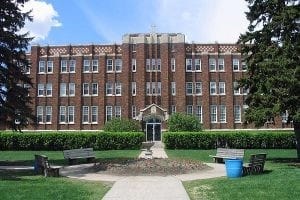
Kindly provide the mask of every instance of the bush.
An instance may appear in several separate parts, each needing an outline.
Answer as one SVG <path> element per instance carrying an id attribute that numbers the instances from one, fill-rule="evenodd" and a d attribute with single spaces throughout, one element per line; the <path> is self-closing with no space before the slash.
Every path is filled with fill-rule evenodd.
<path id="1" fill-rule="evenodd" d="M 104 131 L 109 132 L 138 132 L 141 130 L 140 127 L 139 123 L 137 121 L 128 119 L 121 119 L 115 118 L 107 122 L 106 123 L 104 127 Z"/>
<path id="2" fill-rule="evenodd" d="M 62 132 L 56 133 L 58 132 L 20 133 L 13 133 L 0 133 L 0 150 L 60 150 L 91 147 L 95 150 L 127 149 L 140 149 L 141 144 L 144 140 L 144 134 L 141 132 L 113 133 L 101 132 Z"/>
<path id="3" fill-rule="evenodd" d="M 202 128 L 200 122 L 197 117 L 196 117 L 192 115 L 186 115 L 182 113 L 175 113 L 174 115 L 173 113 L 168 121 L 168 125 L 169 131 L 174 132 L 186 131 L 197 132 L 202 130 Z"/>
<path id="4" fill-rule="evenodd" d="M 163 138 L 166 148 L 171 149 L 214 149 L 218 147 L 238 148 L 247 149 L 281 149 L 279 148 L 288 149 L 295 148 L 296 143 L 295 136 L 293 132 L 260 131 L 241 131 L 237 132 L 168 132 L 164 133 Z"/>

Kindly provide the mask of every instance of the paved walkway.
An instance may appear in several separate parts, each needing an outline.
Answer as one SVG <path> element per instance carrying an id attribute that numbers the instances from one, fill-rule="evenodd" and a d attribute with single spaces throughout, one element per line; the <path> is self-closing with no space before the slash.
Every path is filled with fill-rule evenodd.
<path id="1" fill-rule="evenodd" d="M 152 151 L 152 155 L 146 155 L 146 151 L 147 152 L 144 148 L 142 151 L 140 155 L 139 154 L 139 158 L 146 158 L 144 159 L 153 158 L 168 158 L 168 157 L 164 149 L 164 143 L 160 142 L 155 142 L 155 144 L 149 149 Z"/>

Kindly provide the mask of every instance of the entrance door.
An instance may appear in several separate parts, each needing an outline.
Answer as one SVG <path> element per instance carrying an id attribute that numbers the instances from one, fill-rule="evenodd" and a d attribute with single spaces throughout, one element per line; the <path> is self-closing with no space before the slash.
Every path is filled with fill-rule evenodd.
<path id="1" fill-rule="evenodd" d="M 146 137 L 147 141 L 161 141 L 161 123 L 146 123 Z"/>

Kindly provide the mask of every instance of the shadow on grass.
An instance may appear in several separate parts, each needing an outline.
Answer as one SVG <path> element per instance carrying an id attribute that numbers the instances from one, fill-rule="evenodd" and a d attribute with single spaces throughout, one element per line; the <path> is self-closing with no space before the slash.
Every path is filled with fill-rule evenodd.
<path id="1" fill-rule="evenodd" d="M 32 176 L 36 175 L 33 170 L 0 170 L 0 180 L 2 181 L 6 180 L 15 181 L 22 181 L 24 178 L 21 177 L 28 176 Z"/>
<path id="2" fill-rule="evenodd" d="M 274 163 L 278 163 L 289 164 L 300 164 L 300 160 L 297 158 L 267 158 L 267 161 L 270 161 Z"/>

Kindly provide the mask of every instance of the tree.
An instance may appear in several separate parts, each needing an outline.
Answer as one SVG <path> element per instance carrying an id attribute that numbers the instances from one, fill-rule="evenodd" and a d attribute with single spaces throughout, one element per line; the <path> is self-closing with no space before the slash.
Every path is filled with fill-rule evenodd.
<path id="1" fill-rule="evenodd" d="M 202 130 L 201 124 L 197 117 L 196 117 L 192 115 L 188 115 L 181 113 L 175 113 L 174 115 L 173 113 L 168 121 L 168 125 L 169 131 L 173 132 L 188 131 L 197 132 Z"/>
<path id="2" fill-rule="evenodd" d="M 247 122 L 254 122 L 256 126 L 261 126 L 268 120 L 287 112 L 289 116 L 289 120 L 293 121 L 297 143 L 297 150 L 298 158 L 300 158 L 300 131 L 299 133 L 300 123 L 300 37 L 299 33 L 300 23 L 300 9 L 299 1 L 293 0 L 271 0 L 267 1 L 255 0 L 247 0 L 249 11 L 245 13 L 250 23 L 246 32 L 240 36 L 239 43 L 241 46 L 241 51 L 244 57 L 248 67 L 247 75 L 239 81 L 239 86 L 244 87 L 249 89 L 249 94 L 246 99 L 246 103 L 249 107 L 246 111 L 245 117 Z"/>
<path id="3" fill-rule="evenodd" d="M 32 110 L 30 107 L 30 98 L 28 95 L 28 88 L 24 87 L 24 83 L 32 86 L 31 80 L 24 72 L 24 70 L 30 67 L 26 57 L 26 50 L 32 38 L 28 37 L 28 33 L 21 35 L 20 30 L 25 26 L 25 20 L 33 20 L 30 16 L 30 12 L 21 12 L 20 8 L 28 0 L 2 0 L 0 8 L 0 116 L 1 122 L 5 121 L 12 129 L 21 131 L 23 127 L 27 126 L 29 120 L 35 118 L 32 114 Z"/>
<path id="4" fill-rule="evenodd" d="M 105 123 L 104 127 L 104 131 L 111 132 L 137 132 L 141 131 L 141 129 L 139 124 L 137 121 L 130 119 L 125 119 L 113 118 L 113 119 Z"/>

